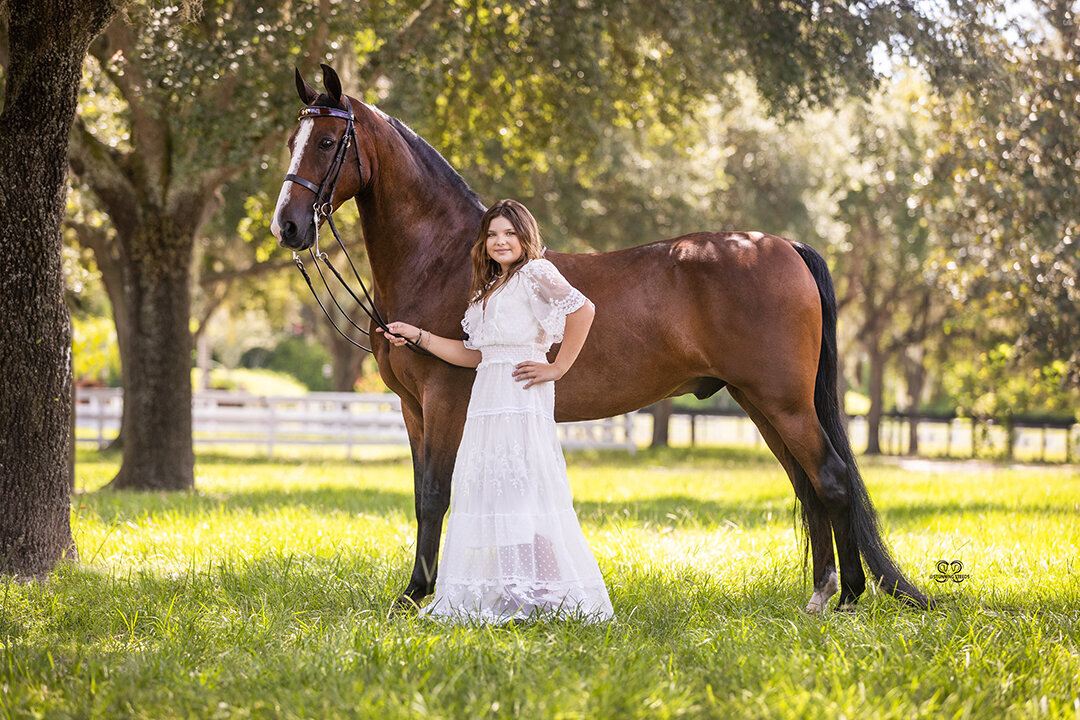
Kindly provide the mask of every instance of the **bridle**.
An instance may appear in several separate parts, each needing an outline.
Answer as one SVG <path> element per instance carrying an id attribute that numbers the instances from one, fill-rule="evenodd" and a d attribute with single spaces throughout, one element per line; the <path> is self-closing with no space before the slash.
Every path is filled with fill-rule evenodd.
<path id="1" fill-rule="evenodd" d="M 325 265 L 333 274 L 341 285 L 372 321 L 387 334 L 404 338 L 410 349 L 428 355 L 432 354 L 421 347 L 414 341 L 390 331 L 352 260 L 333 221 L 333 197 L 350 147 L 356 145 L 355 119 L 348 97 L 343 97 L 345 109 L 320 106 L 304 106 L 298 114 L 298 121 L 334 118 L 345 120 L 348 126 L 338 142 L 334 158 L 321 183 L 317 185 L 293 173 L 286 174 L 285 180 L 299 185 L 314 194 L 313 217 L 315 241 L 309 253 L 334 305 L 353 328 L 370 337 L 369 331 L 361 327 L 349 317 L 330 289 L 320 265 Z M 328 254 L 320 250 L 319 239 L 320 217 L 326 221 L 351 268 L 367 302 L 361 300 L 331 263 Z M 314 288 L 312 281 L 299 254 L 294 252 L 293 257 L 317 303 L 335 330 L 351 344 L 369 353 L 371 349 L 350 338 L 330 315 Z M 355 153 L 359 178 L 363 179 L 363 166 L 357 146 Z"/>

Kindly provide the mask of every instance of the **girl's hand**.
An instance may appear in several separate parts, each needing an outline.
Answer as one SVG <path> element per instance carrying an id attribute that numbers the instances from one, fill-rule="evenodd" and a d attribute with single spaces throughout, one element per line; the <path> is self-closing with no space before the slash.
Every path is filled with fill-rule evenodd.
<path id="1" fill-rule="evenodd" d="M 525 389 L 540 383 L 559 380 L 566 372 L 552 363 L 534 361 L 526 361 L 516 365 L 512 374 L 516 381 L 527 381 L 523 388 Z"/>
<path id="2" fill-rule="evenodd" d="M 420 333 L 420 329 L 407 323 L 399 322 L 392 322 L 387 324 L 390 333 L 386 333 L 382 328 L 377 328 L 377 332 L 383 333 L 391 344 L 397 347 L 401 347 L 407 344 L 408 341 L 416 341 Z"/>

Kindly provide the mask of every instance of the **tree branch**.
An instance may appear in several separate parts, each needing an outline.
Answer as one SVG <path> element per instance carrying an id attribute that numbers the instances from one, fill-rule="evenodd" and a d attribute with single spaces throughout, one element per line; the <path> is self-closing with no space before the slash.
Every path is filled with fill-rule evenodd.
<path id="1" fill-rule="evenodd" d="M 124 245 L 111 237 L 105 229 L 67 221 L 66 226 L 74 231 L 77 242 L 83 247 L 90 250 L 101 273 L 103 284 L 110 302 L 118 338 L 122 348 L 126 347 L 129 337 L 130 324 L 128 320 L 128 312 L 124 297 L 123 266 L 125 251 Z"/>
<path id="2" fill-rule="evenodd" d="M 231 287 L 231 282 L 225 282 L 223 287 L 216 287 L 212 290 L 212 294 L 206 301 L 198 315 L 196 328 L 193 334 L 193 341 L 197 344 L 200 337 L 204 332 L 212 315 L 218 310 L 228 297 Z"/>
<path id="3" fill-rule="evenodd" d="M 86 127 L 80 118 L 76 118 L 69 137 L 69 164 L 73 173 L 88 184 L 109 214 L 120 235 L 130 234 L 137 221 L 136 214 L 138 192 L 125 167 L 125 156 L 97 139 Z"/>
<path id="4" fill-rule="evenodd" d="M 230 282 L 237 279 L 254 277 L 268 274 L 294 266 L 294 260 L 274 260 L 272 261 L 257 262 L 246 267 L 226 270 L 218 272 L 207 272 L 202 274 L 200 278 L 200 285 L 205 288 L 224 282 Z"/>
<path id="5" fill-rule="evenodd" d="M 118 16 L 91 46 L 90 52 L 97 59 L 102 70 L 116 87 L 127 103 L 131 112 L 132 142 L 136 149 L 132 157 L 143 177 L 138 180 L 143 183 L 155 183 L 152 187 L 162 199 L 168 188 L 170 159 L 168 122 L 160 118 L 155 108 L 148 106 L 144 94 L 149 82 L 140 64 L 135 50 L 136 38 L 130 26 L 122 16 Z"/>

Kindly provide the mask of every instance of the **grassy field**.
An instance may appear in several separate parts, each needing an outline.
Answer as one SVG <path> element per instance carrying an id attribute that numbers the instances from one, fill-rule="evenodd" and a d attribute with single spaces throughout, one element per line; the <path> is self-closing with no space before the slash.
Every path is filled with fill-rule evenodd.
<path id="1" fill-rule="evenodd" d="M 411 567 L 413 541 L 411 474 L 404 460 L 267 462 L 201 454 L 195 494 L 180 495 L 95 492 L 116 470 L 116 458 L 81 454 L 72 522 L 82 562 L 61 567 L 46 584 L 0 584 L 0 718 L 151 718 L 515 717 L 954 718 L 1080 718 L 1080 473 L 1070 468 L 1003 469 L 957 465 L 915 471 L 869 462 L 863 469 L 894 548 L 908 574 L 942 601 L 933 612 L 910 611 L 886 596 L 868 592 L 856 612 L 811 616 L 800 611 L 811 593 L 792 519 L 790 486 L 770 457 L 746 450 L 677 450 L 626 455 L 571 455 L 568 463 L 580 518 L 609 586 L 617 618 L 604 624 L 541 623 L 507 627 L 454 627 L 388 612 Z M 941 584 L 930 579 L 938 559 L 962 561 L 968 580 Z"/>

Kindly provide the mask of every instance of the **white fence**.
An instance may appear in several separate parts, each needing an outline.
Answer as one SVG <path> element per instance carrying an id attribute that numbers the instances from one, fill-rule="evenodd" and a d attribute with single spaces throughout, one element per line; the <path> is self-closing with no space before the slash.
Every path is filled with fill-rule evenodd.
<path id="1" fill-rule="evenodd" d="M 344 446 L 348 458 L 356 445 L 408 445 L 408 439 L 397 395 L 388 394 L 319 393 L 290 397 L 257 396 L 225 391 L 202 391 L 193 395 L 193 437 L 196 444 L 234 445 L 245 444 L 264 447 L 268 456 L 273 456 L 276 447 L 292 445 Z M 114 388 L 78 388 L 76 398 L 76 441 L 104 448 L 118 434 L 122 411 L 122 390 Z M 565 449 L 611 448 L 635 451 L 632 414 L 602 420 L 558 424 L 560 439 Z"/>

